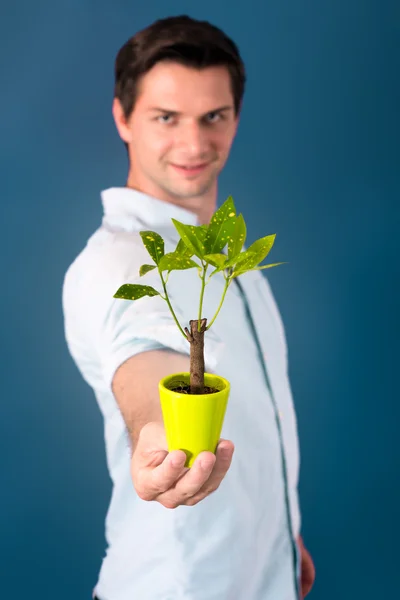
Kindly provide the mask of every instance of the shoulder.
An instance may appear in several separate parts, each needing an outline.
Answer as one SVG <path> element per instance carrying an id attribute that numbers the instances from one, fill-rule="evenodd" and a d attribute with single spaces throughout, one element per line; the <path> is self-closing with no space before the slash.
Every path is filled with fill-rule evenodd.
<path id="1" fill-rule="evenodd" d="M 100 228 L 90 237 L 86 245 L 72 262 L 65 273 L 63 285 L 63 294 L 67 295 L 72 290 L 90 290 L 93 286 L 97 289 L 103 286 L 113 286 L 118 285 L 121 279 L 138 277 L 140 266 L 151 260 L 138 232 L 109 232 Z"/>
<path id="2" fill-rule="evenodd" d="M 152 262 L 142 241 L 139 232 L 109 232 L 100 227 L 89 239 L 86 245 L 71 263 L 65 273 L 62 288 L 62 307 L 65 321 L 67 326 L 80 329 L 88 327 L 90 322 L 109 309 L 110 305 L 114 302 L 113 296 L 121 285 L 125 283 L 135 283 L 139 278 L 139 269 L 142 264 Z"/>

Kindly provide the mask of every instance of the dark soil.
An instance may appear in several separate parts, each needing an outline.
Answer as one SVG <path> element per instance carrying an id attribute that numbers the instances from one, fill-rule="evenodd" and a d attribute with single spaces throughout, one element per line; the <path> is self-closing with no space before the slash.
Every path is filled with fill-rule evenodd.
<path id="1" fill-rule="evenodd" d="M 180 385 L 172 384 L 175 386 L 168 388 L 172 391 L 179 393 L 187 394 L 190 395 L 191 393 L 190 389 L 190 385 L 184 384 Z M 204 394 L 211 394 L 216 393 L 221 390 L 219 390 L 216 388 L 205 386 L 204 389 Z"/>

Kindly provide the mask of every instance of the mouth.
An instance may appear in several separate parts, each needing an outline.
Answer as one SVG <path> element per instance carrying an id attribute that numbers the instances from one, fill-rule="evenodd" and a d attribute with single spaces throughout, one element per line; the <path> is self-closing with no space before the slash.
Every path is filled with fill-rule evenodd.
<path id="1" fill-rule="evenodd" d="M 205 170 L 208 166 L 209 163 L 204 163 L 196 165 L 180 165 L 172 164 L 171 162 L 171 165 L 175 170 L 181 174 L 186 175 L 195 175 L 199 174 Z"/>

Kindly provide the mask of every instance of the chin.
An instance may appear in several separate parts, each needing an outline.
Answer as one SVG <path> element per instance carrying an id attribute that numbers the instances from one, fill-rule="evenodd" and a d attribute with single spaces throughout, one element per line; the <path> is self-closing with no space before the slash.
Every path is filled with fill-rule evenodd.
<path id="1" fill-rule="evenodd" d="M 181 188 L 180 193 L 181 197 L 186 198 L 196 197 L 200 197 L 208 193 L 210 190 L 214 182 L 205 185 L 187 186 L 185 190 Z"/>

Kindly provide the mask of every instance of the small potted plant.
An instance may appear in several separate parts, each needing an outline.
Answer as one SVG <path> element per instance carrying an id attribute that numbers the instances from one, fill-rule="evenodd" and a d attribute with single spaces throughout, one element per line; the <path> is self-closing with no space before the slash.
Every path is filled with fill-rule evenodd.
<path id="1" fill-rule="evenodd" d="M 169 451 L 182 449 L 187 457 L 185 467 L 191 467 L 198 454 L 203 451 L 215 452 L 221 433 L 230 390 L 230 382 L 220 376 L 205 372 L 204 347 L 204 336 L 214 323 L 222 307 L 227 290 L 233 279 L 249 271 L 267 269 L 284 263 L 260 265 L 272 248 L 276 235 L 269 235 L 254 242 L 247 250 L 242 250 L 246 237 L 246 225 L 242 214 L 237 215 L 231 195 L 213 215 L 208 225 L 191 226 L 172 219 L 180 237 L 175 251 L 165 254 L 164 241 L 158 233 L 151 231 L 140 231 L 141 238 L 154 263 L 141 265 L 139 272 L 141 277 L 157 267 L 164 294 L 150 286 L 125 283 L 114 295 L 114 299 L 137 300 L 145 296 L 159 296 L 166 302 L 179 330 L 190 345 L 190 372 L 170 374 L 159 382 L 160 400 Z M 197 268 L 201 283 L 198 318 L 189 321 L 189 327 L 182 327 L 175 314 L 169 298 L 166 285 L 171 271 Z M 215 314 L 207 326 L 207 318 L 201 317 L 205 288 L 215 274 L 224 273 L 225 283 L 221 301 Z M 206 281 L 207 272 L 210 266 L 213 270 Z M 228 246 L 227 254 L 222 251 Z"/>

